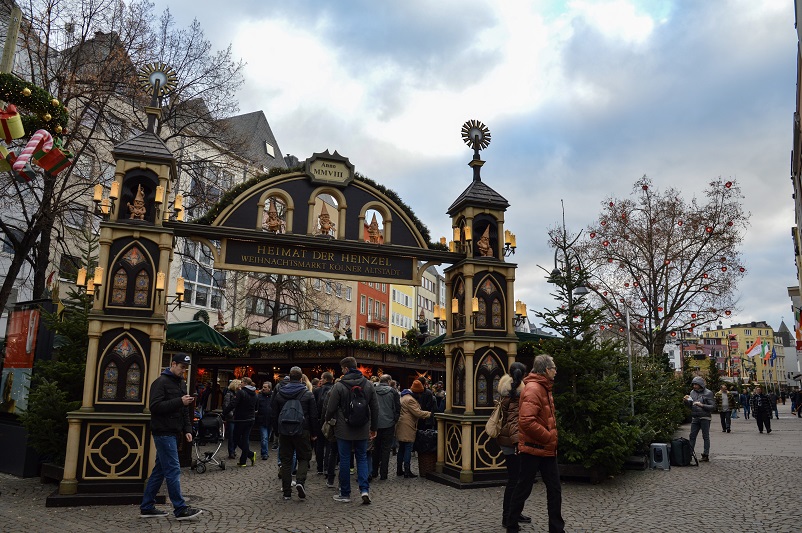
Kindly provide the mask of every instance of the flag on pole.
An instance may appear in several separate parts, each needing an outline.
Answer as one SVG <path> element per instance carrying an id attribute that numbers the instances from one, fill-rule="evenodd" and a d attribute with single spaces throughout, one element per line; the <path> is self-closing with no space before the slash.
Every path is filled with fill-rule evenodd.
<path id="1" fill-rule="evenodd" d="M 770 364 L 773 368 L 775 360 L 777 358 L 776 349 L 775 347 L 772 347 L 770 358 Z"/>
<path id="2" fill-rule="evenodd" d="M 761 352 L 763 359 L 764 363 L 768 363 L 769 359 L 771 356 L 771 352 L 769 349 L 769 342 L 764 340 L 761 346 Z"/>
<path id="3" fill-rule="evenodd" d="M 760 337 L 758 337 L 752 346 L 749 347 L 745 353 L 746 356 L 753 358 L 757 355 L 761 353 L 762 342 Z"/>

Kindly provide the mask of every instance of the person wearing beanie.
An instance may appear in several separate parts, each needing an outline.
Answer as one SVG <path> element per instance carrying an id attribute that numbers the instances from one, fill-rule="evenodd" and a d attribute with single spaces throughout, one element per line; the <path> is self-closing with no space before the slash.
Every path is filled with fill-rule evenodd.
<path id="1" fill-rule="evenodd" d="M 411 457 L 412 447 L 417 434 L 417 423 L 419 419 L 431 418 L 432 412 L 422 410 L 415 396 L 423 392 L 424 388 L 420 381 L 415 380 L 410 389 L 404 389 L 400 394 L 400 416 L 396 428 L 396 437 L 399 442 L 399 448 L 397 456 L 397 475 L 407 478 L 414 478 L 418 476 L 411 472 Z"/>
<path id="2" fill-rule="evenodd" d="M 709 433 L 712 417 L 711 413 L 715 408 L 715 401 L 713 392 L 707 389 L 705 381 L 702 377 L 698 376 L 693 378 L 692 383 L 692 390 L 684 397 L 684 401 L 691 406 L 692 412 L 692 420 L 689 438 L 691 448 L 695 449 L 696 438 L 701 428 L 704 444 L 704 450 L 701 457 L 701 461 L 705 462 L 709 461 L 710 439 Z"/>

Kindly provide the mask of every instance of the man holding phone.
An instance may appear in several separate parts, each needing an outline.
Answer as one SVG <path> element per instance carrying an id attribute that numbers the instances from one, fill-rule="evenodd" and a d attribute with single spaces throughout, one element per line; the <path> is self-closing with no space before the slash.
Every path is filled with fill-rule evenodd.
<path id="1" fill-rule="evenodd" d="M 190 410 L 195 398 L 188 394 L 186 384 L 182 377 L 192 362 L 189 354 L 176 354 L 172 359 L 171 363 L 151 385 L 149 407 L 151 414 L 151 430 L 156 452 L 156 460 L 145 489 L 140 507 L 140 518 L 166 517 L 168 513 L 155 508 L 156 496 L 162 484 L 166 479 L 169 497 L 174 508 L 174 514 L 177 520 L 188 520 L 199 515 L 204 511 L 189 507 L 184 500 L 180 488 L 180 469 L 178 453 L 178 439 L 183 437 L 188 443 L 193 442 Z"/>

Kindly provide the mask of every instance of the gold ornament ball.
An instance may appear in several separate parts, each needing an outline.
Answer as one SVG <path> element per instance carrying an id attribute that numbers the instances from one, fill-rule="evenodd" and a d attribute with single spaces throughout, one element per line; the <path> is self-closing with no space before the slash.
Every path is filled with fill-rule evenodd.
<path id="1" fill-rule="evenodd" d="M 27 97 L 31 95 L 31 91 L 29 88 L 25 87 L 21 92 L 22 92 L 22 95 Z"/>
<path id="2" fill-rule="evenodd" d="M 45 113 L 42 118 L 47 122 L 51 120 L 52 116 L 48 113 Z"/>
<path id="3" fill-rule="evenodd" d="M 55 132 L 60 134 L 61 133 L 63 128 L 60 125 L 55 127 Z"/>
<path id="4" fill-rule="evenodd" d="M 51 101 L 51 104 L 54 106 L 58 106 L 59 104 L 59 100 L 55 98 L 54 97 Z"/>

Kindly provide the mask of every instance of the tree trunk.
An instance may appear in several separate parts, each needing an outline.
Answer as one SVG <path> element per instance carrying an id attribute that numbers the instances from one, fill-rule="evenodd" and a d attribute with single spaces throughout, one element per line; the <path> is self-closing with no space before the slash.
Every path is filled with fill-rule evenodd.
<path id="1" fill-rule="evenodd" d="M 52 232 L 54 221 L 54 216 L 52 208 L 55 180 L 56 178 L 45 172 L 43 180 L 42 202 L 41 203 L 42 210 L 40 222 L 41 232 L 40 239 L 37 247 L 34 277 L 33 295 L 34 299 L 44 297 L 46 286 L 47 271 L 50 266 L 50 247 L 52 239 Z"/>

